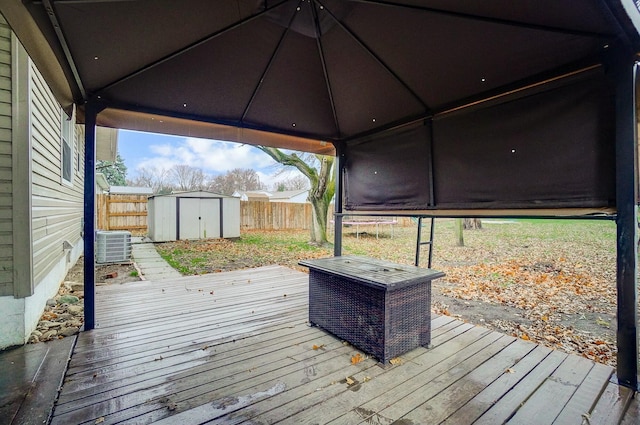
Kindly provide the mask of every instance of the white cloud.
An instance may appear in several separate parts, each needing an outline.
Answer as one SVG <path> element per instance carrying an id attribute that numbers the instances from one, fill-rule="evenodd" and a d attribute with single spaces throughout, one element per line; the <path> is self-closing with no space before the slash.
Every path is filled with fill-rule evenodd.
<path id="1" fill-rule="evenodd" d="M 169 168 L 175 165 L 184 164 L 199 168 L 208 173 L 216 175 L 223 174 L 232 169 L 238 168 L 255 169 L 263 169 L 276 163 L 265 154 L 257 149 L 248 145 L 193 138 L 177 139 L 175 143 L 150 144 L 146 156 L 138 160 L 135 169 L 152 167 L 161 168 Z"/>
<path id="2" fill-rule="evenodd" d="M 174 166 L 183 164 L 202 169 L 205 173 L 213 176 L 225 173 L 235 168 L 252 169 L 257 172 L 262 183 L 271 188 L 274 183 L 301 174 L 295 169 L 283 171 L 281 167 L 266 154 L 253 146 L 235 143 L 193 138 L 177 138 L 170 143 L 149 144 L 145 156 L 137 160 L 134 169 L 146 168 L 148 169 L 167 170 Z"/>

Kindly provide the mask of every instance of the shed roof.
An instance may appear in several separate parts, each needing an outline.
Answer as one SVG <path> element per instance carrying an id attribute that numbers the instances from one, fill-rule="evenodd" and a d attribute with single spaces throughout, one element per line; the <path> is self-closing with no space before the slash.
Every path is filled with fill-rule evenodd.
<path id="1" fill-rule="evenodd" d="M 169 197 L 179 197 L 202 198 L 234 198 L 232 197 L 208 191 L 175 191 L 170 194 L 160 194 L 152 196 L 150 198 Z"/>
<path id="2" fill-rule="evenodd" d="M 149 187 L 124 186 L 123 186 L 110 186 L 109 191 L 112 194 L 128 194 L 135 195 L 153 195 L 153 189 Z"/>

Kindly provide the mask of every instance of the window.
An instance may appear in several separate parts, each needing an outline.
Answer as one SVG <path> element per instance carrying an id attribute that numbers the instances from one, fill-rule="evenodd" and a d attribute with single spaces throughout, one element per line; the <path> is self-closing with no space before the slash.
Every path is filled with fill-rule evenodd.
<path id="1" fill-rule="evenodd" d="M 73 184 L 73 151 L 72 147 L 73 137 L 73 119 L 67 118 L 66 114 L 61 109 L 61 167 L 62 183 Z"/>
<path id="2" fill-rule="evenodd" d="M 81 154 L 80 145 L 78 140 L 76 140 L 75 148 L 76 152 L 76 172 L 79 173 L 80 173 L 81 169 Z"/>

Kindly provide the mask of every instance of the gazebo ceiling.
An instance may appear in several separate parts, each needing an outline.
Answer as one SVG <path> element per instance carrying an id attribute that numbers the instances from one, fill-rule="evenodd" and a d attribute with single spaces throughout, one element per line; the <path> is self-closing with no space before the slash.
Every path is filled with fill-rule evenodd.
<path id="1" fill-rule="evenodd" d="M 487 0 L 480 2 L 441 0 L 216 0 L 147 0 L 62 0 L 26 1 L 12 0 L 0 7 L 19 37 L 25 22 L 35 22 L 54 52 L 69 85 L 65 89 L 79 105 L 90 99 L 102 99 L 110 109 L 138 112 L 136 116 L 121 112 L 112 114 L 109 125 L 153 131 L 187 133 L 188 126 L 166 130 L 155 116 L 167 116 L 217 125 L 206 136 L 216 137 L 216 129 L 242 128 L 292 136 L 309 150 L 323 150 L 311 141 L 346 141 L 422 118 L 431 117 L 449 109 L 601 63 L 608 50 L 620 41 L 635 46 L 638 41 L 632 18 L 639 13 L 633 1 L 584 0 L 577 6 L 574 0 Z M 34 50 L 38 41 L 25 36 L 23 42 L 41 68 L 52 63 Z M 148 116 L 148 122 L 140 123 L 140 112 Z"/>

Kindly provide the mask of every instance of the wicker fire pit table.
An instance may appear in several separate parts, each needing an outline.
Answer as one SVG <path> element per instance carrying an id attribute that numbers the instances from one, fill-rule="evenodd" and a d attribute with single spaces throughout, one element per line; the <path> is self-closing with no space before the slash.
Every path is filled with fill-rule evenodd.
<path id="1" fill-rule="evenodd" d="M 443 272 L 363 257 L 350 256 L 301 261 L 298 263 L 310 269 L 309 288 L 309 319 L 311 324 L 318 326 L 345 340 L 365 352 L 375 357 L 385 365 L 393 358 L 420 346 L 428 346 L 431 338 L 431 280 L 445 276 Z"/>

